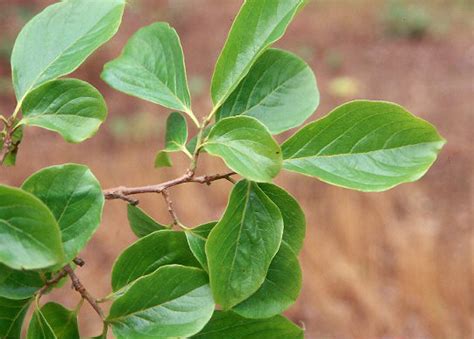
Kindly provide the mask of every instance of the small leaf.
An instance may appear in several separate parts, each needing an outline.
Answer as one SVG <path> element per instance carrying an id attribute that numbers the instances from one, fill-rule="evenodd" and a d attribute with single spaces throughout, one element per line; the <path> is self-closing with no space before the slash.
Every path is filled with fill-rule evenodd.
<path id="1" fill-rule="evenodd" d="M 204 329 L 192 338 L 209 339 L 234 338 L 245 339 L 251 339 L 255 338 L 262 339 L 304 339 L 304 334 L 303 330 L 284 317 L 279 315 L 268 319 L 247 319 L 232 312 L 215 311 L 211 319 Z"/>
<path id="2" fill-rule="evenodd" d="M 26 299 L 33 296 L 35 292 L 41 288 L 45 284 L 39 273 L 34 271 L 24 271 L 14 270 L 4 265 L 0 264 L 0 297 L 16 300 Z"/>
<path id="3" fill-rule="evenodd" d="M 0 338 L 20 338 L 21 334 L 22 325 L 29 306 L 31 302 L 31 299 L 19 300 L 11 300 L 4 298 L 0 297 Z"/>
<path id="4" fill-rule="evenodd" d="M 205 245 L 210 232 L 217 223 L 218 222 L 209 222 L 211 223 L 204 224 L 189 230 L 185 234 L 191 251 L 204 269 L 208 271 L 207 259 L 205 251 Z"/>
<path id="5" fill-rule="evenodd" d="M 38 197 L 49 207 L 56 219 L 61 230 L 62 240 L 67 261 L 71 260 L 83 249 L 97 229 L 101 220 L 104 203 L 104 197 L 99 183 L 90 170 L 85 166 L 74 164 L 68 164 L 45 168 L 34 174 L 24 182 L 22 188 Z"/>
<path id="6" fill-rule="evenodd" d="M 159 152 L 156 157 L 155 162 L 155 168 L 168 167 L 172 166 L 172 162 L 169 158 L 168 153 L 182 151 L 188 154 L 190 154 L 186 148 L 186 144 L 188 136 L 187 124 L 185 119 L 179 112 L 174 112 L 170 114 L 167 120 L 166 128 L 165 145 L 165 149 Z"/>
<path id="7" fill-rule="evenodd" d="M 230 168 L 247 179 L 258 182 L 270 182 L 279 172 L 282 165 L 282 157 L 280 147 L 272 137 L 264 125 L 254 118 L 241 116 L 222 119 L 212 128 L 206 141 L 204 142 L 203 147 L 209 154 L 221 157 L 227 165 Z"/>
<path id="8" fill-rule="evenodd" d="M 304 127 L 282 145 L 284 157 L 284 169 L 319 178 L 322 181 L 339 186 L 364 191 L 383 191 L 405 182 L 412 182 L 423 176 L 435 160 L 445 142 L 432 125 L 414 116 L 399 105 L 386 102 L 368 101 L 353 101 L 337 108 L 325 117 Z"/>
<path id="9" fill-rule="evenodd" d="M 123 288 L 137 279 L 145 275 L 152 273 L 162 266 L 173 264 L 198 267 L 200 266 L 189 249 L 184 233 L 167 230 L 163 230 L 152 233 L 140 239 L 125 250 L 116 261 L 113 267 L 112 274 L 112 287 L 114 292 Z"/>
<path id="10" fill-rule="evenodd" d="M 270 49 L 263 53 L 257 60 L 248 73 L 216 113 L 216 120 L 231 116 L 246 115 L 254 117 L 264 124 L 272 134 L 277 134 L 300 125 L 313 114 L 319 103 L 319 93 L 313 72 L 305 62 L 296 56 L 288 52 L 275 49 Z"/>
<path id="11" fill-rule="evenodd" d="M 283 217 L 284 227 L 282 242 L 285 243 L 297 254 L 301 251 L 306 231 L 306 222 L 304 213 L 296 199 L 283 189 L 273 184 L 262 183 L 258 185 L 262 190 L 278 207 Z"/>
<path id="12" fill-rule="evenodd" d="M 113 331 L 117 338 L 149 338 L 188 337 L 200 331 L 211 318 L 214 308 L 214 304 L 208 282 L 208 278 L 205 272 L 200 269 L 175 265 L 161 267 L 153 273 L 138 280 L 129 288 L 125 294 L 113 302 L 107 322 L 111 324 Z"/>
<path id="13" fill-rule="evenodd" d="M 20 123 L 26 125 L 39 127 L 59 133 L 67 142 L 77 143 L 81 142 L 95 135 L 99 127 L 105 119 L 107 115 L 107 111 L 106 104 L 101 94 L 94 87 L 87 83 L 76 79 L 64 79 L 49 82 L 39 87 L 26 96 L 22 108 L 24 118 Z"/>
<path id="14" fill-rule="evenodd" d="M 130 95 L 173 109 L 185 112 L 198 124 L 196 119 L 191 111 L 191 102 L 186 77 L 183 53 L 179 38 L 175 30 L 166 23 L 159 22 L 143 28 L 134 34 L 125 47 L 120 57 L 106 64 L 101 78 L 115 89 Z"/>
<path id="15" fill-rule="evenodd" d="M 271 44 L 280 39 L 300 6 L 304 2 L 301 0 L 246 0 L 243 5 L 233 24 L 224 47 L 218 59 L 213 76 L 211 87 L 212 99 L 215 107 L 219 107 L 233 91 L 248 72 L 255 61 Z"/>
<path id="16" fill-rule="evenodd" d="M 27 93 L 42 84 L 72 72 L 91 54 L 99 47 L 110 39 L 117 31 L 121 21 L 125 5 L 125 0 L 77 0 L 73 1 L 61 1 L 48 7 L 24 26 L 17 39 L 14 46 L 11 60 L 14 86 L 18 102 L 22 102 Z"/>
<path id="17" fill-rule="evenodd" d="M 16 188 L 0 185 L 0 262 L 14 269 L 40 269 L 55 265 L 64 262 L 64 256 L 59 227 L 51 211 L 37 198 L 31 194 Z"/>
<path id="18" fill-rule="evenodd" d="M 22 140 L 23 136 L 23 127 L 19 126 L 14 132 L 12 136 L 12 142 L 13 146 L 11 150 L 7 155 L 4 160 L 2 164 L 0 162 L 0 167 L 1 165 L 8 166 L 14 166 L 16 163 L 17 154 L 19 149 L 19 146 Z M 4 142 L 0 137 L 0 149 L 2 149 Z"/>
<path id="19" fill-rule="evenodd" d="M 298 260 L 295 254 L 288 245 L 282 243 L 279 251 L 274 258 L 269 268 L 264 282 L 257 292 L 244 301 L 233 308 L 235 312 L 247 318 L 255 318 L 253 319 L 268 318 L 277 315 L 283 312 L 296 301 L 300 293 L 302 281 L 301 270 Z"/>
<path id="20" fill-rule="evenodd" d="M 143 210 L 138 207 L 129 204 L 127 207 L 128 217 L 129 222 L 132 230 L 137 237 L 141 238 L 149 234 L 159 230 L 164 230 L 168 228 L 157 222 L 143 211 Z"/>
<path id="21" fill-rule="evenodd" d="M 66 309 L 62 305 L 51 302 L 42 306 L 40 312 L 36 311 L 33 322 L 31 324 L 27 335 L 32 338 L 40 338 L 41 331 L 45 331 L 44 327 L 46 327 L 50 335 L 54 335 L 54 338 L 61 339 L 80 339 L 77 318 L 77 314 L 73 311 Z M 45 338 L 52 338 L 48 336 L 42 336 Z M 44 328 L 39 328 L 40 326 Z"/>
<path id="22" fill-rule="evenodd" d="M 211 287 L 216 303 L 227 309 L 241 302 L 257 291 L 264 281 L 269 267 L 280 246 L 283 230 L 283 222 L 281 214 L 278 208 L 255 183 L 243 180 L 234 186 L 230 196 L 228 205 L 222 218 L 210 233 L 206 246 Z"/>

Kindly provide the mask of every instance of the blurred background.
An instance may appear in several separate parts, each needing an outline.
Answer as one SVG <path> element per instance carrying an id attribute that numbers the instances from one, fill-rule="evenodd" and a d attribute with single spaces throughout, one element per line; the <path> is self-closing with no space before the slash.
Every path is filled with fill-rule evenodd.
<path id="1" fill-rule="evenodd" d="M 285 37 L 276 45 L 301 55 L 315 70 L 321 93 L 321 104 L 312 119 L 323 116 L 337 105 L 355 98 L 381 99 L 397 102 L 415 114 L 435 124 L 448 143 L 429 173 L 417 183 L 405 184 L 385 193 L 359 193 L 321 183 L 314 179 L 282 172 L 276 181 L 299 199 L 307 217 L 307 236 L 302 257 L 304 285 L 300 299 L 286 314 L 305 329 L 308 338 L 474 338 L 473 176 L 474 54 L 474 2 L 467 0 L 313 0 L 296 18 Z M 91 57 L 74 75 L 90 82 L 101 90 L 109 104 L 109 118 L 96 137 L 79 145 L 70 145 L 53 133 L 34 128 L 27 129 L 15 168 L 0 168 L 0 182 L 19 186 L 25 178 L 43 167 L 68 162 L 87 163 L 105 188 L 120 185 L 130 186 L 162 182 L 182 174 L 188 161 L 177 155 L 174 169 L 154 170 L 153 165 L 154 155 L 163 145 L 166 110 L 112 90 L 99 77 L 103 64 L 117 56 L 128 38 L 139 28 L 155 21 L 167 21 L 176 28 L 182 40 L 193 101 L 193 110 L 202 117 L 210 110 L 209 87 L 213 66 L 242 0 L 129 0 L 123 25 L 115 38 Z M 93 295 L 100 297 L 110 293 L 110 270 L 117 255 L 136 239 L 128 227 L 125 204 L 120 201 L 107 202 L 101 227 L 82 255 L 87 265 L 77 273 Z M 0 0 L 0 113 L 9 114 L 15 105 L 10 76 L 9 57 L 15 37 L 28 19 L 54 0 Z M 174 188 L 171 192 L 178 214 L 185 224 L 193 226 L 219 217 L 226 205 L 230 184 L 224 180 L 207 187 L 192 184 Z M 160 196 L 142 196 L 141 206 L 163 223 L 171 222 Z M 80 313 L 84 337 L 100 333 L 101 324 L 87 304 Z M 77 295 L 66 287 L 48 297 L 72 307 L 78 302 Z M 211 174 L 223 169 L 222 161 L 202 156 L 199 173 Z M 278 137 L 283 141 L 289 133 Z"/>

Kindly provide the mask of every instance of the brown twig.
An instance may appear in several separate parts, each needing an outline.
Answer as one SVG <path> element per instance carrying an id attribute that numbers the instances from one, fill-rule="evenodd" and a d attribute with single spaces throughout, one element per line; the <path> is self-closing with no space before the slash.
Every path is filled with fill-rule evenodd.
<path id="1" fill-rule="evenodd" d="M 60 272 L 56 274 L 53 278 L 45 282 L 45 285 L 36 293 L 40 296 L 46 293 L 50 287 L 51 287 L 57 284 L 64 278 L 67 276 L 67 272 L 65 270 L 61 270 Z"/>
<path id="2" fill-rule="evenodd" d="M 161 193 L 171 187 L 187 183 L 197 183 L 210 185 L 214 181 L 224 179 L 228 179 L 237 173 L 231 172 L 224 174 L 219 174 L 208 176 L 202 176 L 194 177 L 192 172 L 188 172 L 180 177 L 174 179 L 160 184 L 136 187 L 124 187 L 122 186 L 105 190 L 103 191 L 105 198 L 109 200 L 120 199 L 124 200 L 130 203 L 132 201 L 136 202 L 138 201 L 127 197 L 131 195 L 149 193 Z"/>
<path id="3" fill-rule="evenodd" d="M 176 226 L 181 226 L 181 223 L 180 223 L 177 215 L 173 207 L 173 203 L 167 189 L 165 189 L 161 192 L 162 194 L 164 199 L 167 205 L 168 211 L 173 221 L 173 225 Z"/>
<path id="4" fill-rule="evenodd" d="M 70 265 L 66 265 L 63 269 L 66 273 L 71 279 L 73 288 L 82 296 L 82 298 L 86 300 L 92 307 L 101 318 L 103 320 L 105 320 L 105 315 L 103 311 L 99 306 L 96 301 L 90 294 L 82 284 L 81 282 Z"/>

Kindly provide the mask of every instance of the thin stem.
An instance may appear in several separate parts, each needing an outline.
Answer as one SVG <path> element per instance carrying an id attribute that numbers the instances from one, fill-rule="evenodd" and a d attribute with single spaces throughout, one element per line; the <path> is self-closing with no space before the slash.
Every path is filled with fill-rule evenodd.
<path id="1" fill-rule="evenodd" d="M 2 121 L 5 126 L 6 128 L 9 123 L 9 121 L 2 115 L 0 115 L 0 121 Z"/>
<path id="2" fill-rule="evenodd" d="M 57 284 L 64 278 L 67 276 L 67 272 L 63 269 L 58 273 L 51 279 L 45 282 L 45 284 L 37 293 L 38 296 L 40 297 L 47 292 L 49 288 Z"/>
<path id="3" fill-rule="evenodd" d="M 16 120 L 16 118 L 21 108 L 22 102 L 18 102 L 16 107 L 11 117 L 11 120 Z"/>
<path id="4" fill-rule="evenodd" d="M 103 320 L 105 320 L 105 315 L 103 311 L 97 303 L 96 301 L 86 289 L 81 282 L 70 265 L 66 265 L 63 269 L 69 276 L 72 282 L 73 287 L 92 307 L 101 318 Z"/>
<path id="5" fill-rule="evenodd" d="M 187 230 L 189 228 L 185 226 L 180 222 L 176 212 L 174 209 L 173 201 L 172 201 L 169 193 L 167 189 L 166 189 L 162 191 L 162 195 L 167 205 L 168 211 L 173 221 L 172 226 L 177 226 L 183 229 Z"/>
<path id="6" fill-rule="evenodd" d="M 237 173 L 231 172 L 224 174 L 218 174 L 209 176 L 205 176 L 193 177 L 189 172 L 179 177 L 174 179 L 160 184 L 136 187 L 122 187 L 124 186 L 108 189 L 103 191 L 105 198 L 109 200 L 120 199 L 129 202 L 131 201 L 129 200 L 138 201 L 127 197 L 131 195 L 150 193 L 161 193 L 165 190 L 171 187 L 187 183 L 197 183 L 210 185 L 214 181 L 223 179 L 227 179 Z"/>

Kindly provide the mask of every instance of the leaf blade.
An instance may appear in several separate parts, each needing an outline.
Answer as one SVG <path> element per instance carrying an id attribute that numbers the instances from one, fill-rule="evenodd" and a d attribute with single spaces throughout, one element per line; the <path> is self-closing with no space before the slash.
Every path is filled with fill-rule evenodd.
<path id="1" fill-rule="evenodd" d="M 284 169 L 319 178 L 321 180 L 337 186 L 364 191 L 383 191 L 405 182 L 411 182 L 417 180 L 429 169 L 445 142 L 433 126 L 421 119 L 417 118 L 400 106 L 388 102 L 368 101 L 353 101 L 338 107 L 325 117 L 304 127 L 282 145 L 284 157 Z"/>
<path id="2" fill-rule="evenodd" d="M 160 230 L 164 230 L 168 228 L 157 222 L 143 211 L 143 210 L 138 207 L 128 204 L 127 207 L 127 214 L 130 226 L 134 234 L 139 238 L 141 238 L 154 232 Z"/>
<path id="3" fill-rule="evenodd" d="M 18 101 L 22 102 L 27 93 L 42 84 L 72 72 L 92 53 L 115 34 L 120 24 L 126 2 L 122 0 L 106 0 L 98 2 L 93 0 L 79 0 L 77 1 L 64 1 L 51 5 L 36 16 L 22 29 L 14 45 L 11 59 L 14 87 Z"/>
<path id="4" fill-rule="evenodd" d="M 0 297 L 0 336 L 3 338 L 20 338 L 23 322 L 29 306 L 31 303 L 31 299 L 17 300 L 11 300 L 4 298 Z"/>

